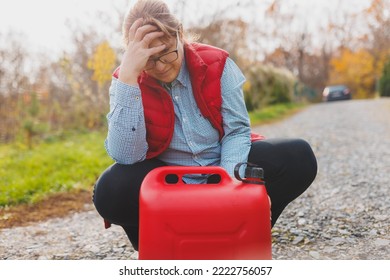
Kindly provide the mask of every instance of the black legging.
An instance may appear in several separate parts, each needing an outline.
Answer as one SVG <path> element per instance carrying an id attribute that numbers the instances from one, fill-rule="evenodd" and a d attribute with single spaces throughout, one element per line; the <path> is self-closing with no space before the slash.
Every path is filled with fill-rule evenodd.
<path id="1" fill-rule="evenodd" d="M 267 192 L 271 199 L 272 227 L 284 209 L 288 204 L 304 192 L 312 184 L 317 172 L 317 163 L 313 151 L 306 141 L 299 139 L 268 139 L 252 143 L 248 161 L 262 167 L 264 171 Z M 141 184 L 145 176 L 153 169 L 159 167 L 167 165 L 163 162 L 156 159 L 152 159 L 131 165 L 114 164 L 104 171 L 96 183 L 94 191 L 93 201 L 97 210 L 101 216 L 110 222 L 122 226 L 134 248 L 138 250 L 139 201 L 139 192 Z"/>

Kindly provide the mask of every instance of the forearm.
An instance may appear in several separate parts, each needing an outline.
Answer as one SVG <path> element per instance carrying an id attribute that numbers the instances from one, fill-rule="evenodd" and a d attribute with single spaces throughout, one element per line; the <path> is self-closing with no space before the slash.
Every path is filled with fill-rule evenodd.
<path id="1" fill-rule="evenodd" d="M 116 162 L 123 164 L 132 164 L 144 160 L 148 148 L 146 140 L 146 132 L 141 93 L 139 88 L 125 84 L 114 78 L 110 88 L 110 111 L 107 116 L 108 124 L 108 134 L 105 142 L 105 146 L 108 153 Z"/>
<path id="2" fill-rule="evenodd" d="M 222 87 L 222 113 L 224 124 L 224 130 L 225 134 L 221 142 L 221 166 L 226 169 L 229 174 L 233 177 L 234 175 L 234 168 L 237 163 L 243 162 L 247 162 L 248 156 L 251 146 L 250 133 L 251 133 L 249 117 L 246 108 L 242 89 L 245 79 L 238 67 L 230 60 L 228 60 L 225 67 L 221 81 Z"/>
<path id="3" fill-rule="evenodd" d="M 221 154 L 221 166 L 228 172 L 231 177 L 234 177 L 234 167 L 239 163 L 243 162 L 247 162 L 250 149 L 251 148 L 250 133 L 245 130 L 247 129 L 242 129 L 238 134 L 232 135 L 226 135 L 222 143 Z"/>
<path id="4" fill-rule="evenodd" d="M 232 98 L 230 98 L 228 102 L 223 101 L 223 107 L 222 111 L 224 122 L 224 130 L 225 134 L 222 140 L 221 155 L 221 166 L 225 168 L 232 177 L 234 176 L 234 166 L 238 163 L 247 161 L 249 152 L 251 147 L 250 133 L 251 133 L 249 118 L 243 101 L 239 97 L 242 94 L 240 89 L 236 89 L 229 95 L 238 95 L 238 97 Z"/>

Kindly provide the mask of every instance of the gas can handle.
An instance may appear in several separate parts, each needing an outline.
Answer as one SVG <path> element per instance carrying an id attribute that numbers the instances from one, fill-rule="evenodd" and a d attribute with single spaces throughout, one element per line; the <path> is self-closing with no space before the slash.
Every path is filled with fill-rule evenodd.
<path id="1" fill-rule="evenodd" d="M 247 183 L 264 184 L 264 172 L 262 168 L 254 164 L 247 162 L 243 162 L 237 164 L 234 169 L 234 175 L 237 180 Z M 240 169 L 242 165 L 246 165 L 245 172 L 245 178 L 241 178 L 240 173 Z"/>
<path id="2" fill-rule="evenodd" d="M 159 167 L 152 170 L 147 176 L 149 178 L 154 177 L 159 179 L 157 180 L 163 180 L 166 176 L 171 174 L 179 176 L 179 183 L 184 175 L 195 174 L 205 174 L 210 175 L 215 174 L 220 175 L 221 179 L 219 184 L 225 184 L 233 181 L 225 169 L 219 166 L 197 166 L 193 167 L 189 166 L 165 166 L 163 167 Z"/>
<path id="3" fill-rule="evenodd" d="M 242 181 L 243 181 L 243 180 L 240 175 L 239 172 L 240 174 L 240 169 L 242 165 L 246 165 L 248 163 L 243 162 L 241 163 L 239 163 L 235 166 L 234 171 L 234 175 L 237 180 Z"/>

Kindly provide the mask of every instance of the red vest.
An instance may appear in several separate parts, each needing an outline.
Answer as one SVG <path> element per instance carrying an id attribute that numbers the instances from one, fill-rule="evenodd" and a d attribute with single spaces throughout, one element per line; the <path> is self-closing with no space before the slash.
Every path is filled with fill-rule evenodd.
<path id="1" fill-rule="evenodd" d="M 213 126 L 218 131 L 221 140 L 224 134 L 223 129 L 222 116 L 220 112 L 222 103 L 221 89 L 220 80 L 228 54 L 226 51 L 213 47 L 201 44 L 185 44 L 184 49 L 186 63 L 190 76 L 194 97 L 199 108 L 203 116 L 208 119 Z M 141 90 L 145 119 L 148 147 L 147 158 L 153 158 L 164 152 L 169 145 L 172 138 L 174 127 L 174 107 L 170 96 L 157 80 L 143 72 L 138 79 L 138 82 Z M 114 73 L 114 77 L 118 78 L 119 68 Z"/>
<path id="2" fill-rule="evenodd" d="M 220 82 L 228 54 L 226 51 L 211 46 L 195 43 L 197 44 L 184 44 L 184 50 L 186 63 L 190 76 L 194 97 L 198 107 L 204 117 L 208 119 L 214 128 L 218 131 L 221 140 L 224 134 L 221 110 L 222 103 L 221 86 Z M 175 117 L 173 104 L 170 95 L 161 85 L 157 80 L 143 72 L 138 79 L 139 86 L 141 91 L 146 128 L 146 137 L 148 144 L 147 159 L 156 157 L 168 148 L 172 138 L 174 130 L 174 123 Z M 118 79 L 119 71 L 119 66 L 112 75 Z M 252 135 L 252 141 L 262 139 L 262 137 Z"/>

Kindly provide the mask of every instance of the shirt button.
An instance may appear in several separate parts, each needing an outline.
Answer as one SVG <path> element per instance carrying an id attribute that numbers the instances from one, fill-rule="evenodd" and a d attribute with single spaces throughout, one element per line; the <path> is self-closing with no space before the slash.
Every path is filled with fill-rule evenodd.
<path id="1" fill-rule="evenodd" d="M 179 96 L 175 95 L 177 96 L 173 97 L 177 100 L 179 99 Z"/>

